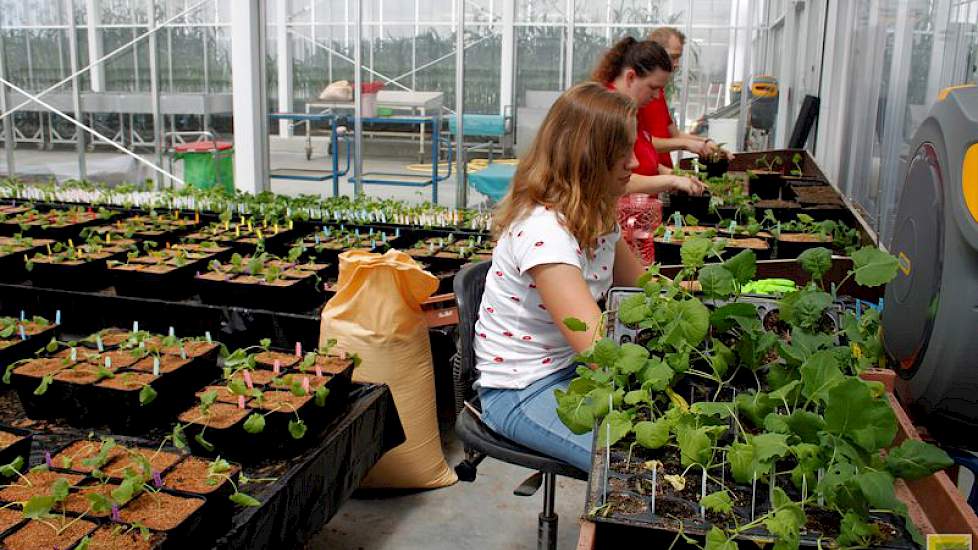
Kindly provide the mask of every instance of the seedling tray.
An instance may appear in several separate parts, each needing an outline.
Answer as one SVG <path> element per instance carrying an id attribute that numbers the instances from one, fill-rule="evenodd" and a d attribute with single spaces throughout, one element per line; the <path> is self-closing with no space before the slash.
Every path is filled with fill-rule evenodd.
<path id="1" fill-rule="evenodd" d="M 217 255 L 210 255 L 203 258 L 197 258 L 189 260 L 183 266 L 167 265 L 173 269 L 163 272 L 152 269 L 152 264 L 127 264 L 108 267 L 116 292 L 121 295 L 130 296 L 138 296 L 168 299 L 180 298 L 193 293 L 193 279 L 195 274 L 206 269 L 207 263 Z M 138 269 L 133 266 L 146 265 L 145 269 Z M 229 249 L 222 249 L 222 253 Z"/>
<path id="2" fill-rule="evenodd" d="M 75 290 L 91 290 L 104 288 L 112 284 L 106 274 L 106 261 L 116 259 L 123 253 L 106 252 L 77 263 L 61 262 L 63 263 L 33 262 L 33 266 L 30 276 L 31 281 L 35 286 Z"/>
<path id="3" fill-rule="evenodd" d="M 53 337 L 57 337 L 59 326 L 52 324 L 45 327 L 41 330 L 32 334 L 25 331 L 26 339 L 21 339 L 17 331 L 10 337 L 1 341 L 7 341 L 12 342 L 11 344 L 0 348 L 0 365 L 4 368 L 8 365 L 20 359 L 26 358 L 31 356 L 40 349 Z"/>
<path id="4" fill-rule="evenodd" d="M 658 460 L 680 472 L 678 451 L 649 451 L 637 446 L 630 452 L 625 446 L 599 447 L 595 428 L 594 451 L 586 496 L 587 518 L 592 521 L 703 538 L 716 521 L 717 525 L 732 527 L 734 521 L 702 510 L 698 502 L 703 493 L 702 471 L 693 466 L 686 474 L 686 486 L 679 492 L 664 479 L 662 466 L 657 466 L 654 484 L 652 472 L 643 466 L 647 461 Z M 737 501 L 732 514 L 739 525 L 751 522 L 753 502 L 753 517 L 761 516 L 771 509 L 768 486 L 758 482 L 755 490 L 749 485 L 726 484 Z M 838 528 L 837 519 L 833 520 L 831 511 L 808 506 L 805 510 L 808 522 L 800 537 L 800 547 L 825 548 L 825 536 L 833 537 L 838 533 L 829 531 Z M 904 528 L 902 519 L 890 514 L 872 512 L 871 519 L 882 527 L 888 536 L 887 542 L 873 547 L 891 550 L 908 550 L 917 548 Z M 759 527 L 742 532 L 735 540 L 763 545 L 777 541 L 777 537 Z M 786 474 L 777 478 L 777 485 L 796 501 L 799 496 Z M 706 484 L 706 495 L 718 490 L 721 486 L 711 479 Z"/>
<path id="5" fill-rule="evenodd" d="M 228 305 L 248 308 L 284 311 L 307 311 L 318 307 L 325 301 L 318 289 L 316 277 L 311 276 L 296 280 L 287 286 L 278 286 L 274 284 L 258 283 L 242 283 L 196 276 L 195 285 L 202 301 L 207 304 Z"/>
<path id="6" fill-rule="evenodd" d="M 0 256 L 0 280 L 9 281 L 21 280 L 25 278 L 27 273 L 25 266 L 25 256 L 30 258 L 37 252 L 44 250 L 46 245 L 51 245 L 53 241 L 46 239 L 31 239 L 30 243 L 24 242 L 20 244 L 16 244 L 13 239 L 5 237 L 0 237 L 0 245 L 4 245 L 13 247 L 10 252 Z"/>

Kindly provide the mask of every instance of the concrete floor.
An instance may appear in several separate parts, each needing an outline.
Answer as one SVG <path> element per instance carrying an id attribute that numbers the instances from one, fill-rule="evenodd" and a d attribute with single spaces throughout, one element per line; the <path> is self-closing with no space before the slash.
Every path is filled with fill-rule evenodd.
<path id="1" fill-rule="evenodd" d="M 473 483 L 461 482 L 447 488 L 392 495 L 359 495 L 346 503 L 339 512 L 306 546 L 306 550 L 456 550 L 479 549 L 529 550 L 536 548 L 537 516 L 542 509 L 542 489 L 532 497 L 514 496 L 512 491 L 533 472 L 486 457 L 479 468 L 477 478 Z M 584 511 L 586 482 L 558 477 L 556 506 L 559 517 L 558 550 L 571 550 L 576 548 L 579 531 L 578 519 Z M 450 432 L 442 435 L 449 466 L 454 466 L 462 457 L 461 445 Z"/>

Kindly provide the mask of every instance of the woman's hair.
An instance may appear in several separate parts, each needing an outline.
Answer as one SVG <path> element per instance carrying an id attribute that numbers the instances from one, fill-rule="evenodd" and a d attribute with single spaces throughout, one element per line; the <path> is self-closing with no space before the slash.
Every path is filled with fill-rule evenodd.
<path id="1" fill-rule="evenodd" d="M 609 83 L 613 81 L 627 69 L 632 68 L 640 78 L 652 73 L 657 68 L 669 72 L 673 72 L 673 66 L 669 55 L 661 45 L 655 42 L 647 40 L 641 42 L 630 36 L 626 36 L 608 50 L 592 73 L 592 79 L 601 83 Z"/>
<path id="2" fill-rule="evenodd" d="M 576 239 L 582 248 L 590 253 L 596 248 L 598 238 L 614 229 L 616 206 L 619 193 L 614 190 L 619 184 L 613 181 L 616 163 L 631 152 L 635 137 L 636 107 L 632 100 L 595 82 L 577 84 L 563 93 L 549 110 L 526 156 L 520 161 L 510 190 L 498 205 L 494 214 L 494 231 L 498 237 L 511 225 L 529 215 L 534 208 L 541 205 L 555 211 L 564 226 Z"/>

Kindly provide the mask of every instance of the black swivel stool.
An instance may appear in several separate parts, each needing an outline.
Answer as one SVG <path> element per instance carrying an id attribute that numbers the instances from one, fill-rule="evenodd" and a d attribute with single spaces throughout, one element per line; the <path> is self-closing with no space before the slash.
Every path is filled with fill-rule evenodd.
<path id="1" fill-rule="evenodd" d="M 478 377 L 474 348 L 475 326 L 488 272 L 492 262 L 485 261 L 467 266 L 456 275 L 454 285 L 459 314 L 458 335 L 458 356 L 453 373 L 456 391 L 457 408 L 460 408 L 455 427 L 456 433 L 463 442 L 466 458 L 454 468 L 462 481 L 474 481 L 479 463 L 487 456 L 536 471 L 513 491 L 517 496 L 533 496 L 542 484 L 544 488 L 543 510 L 539 515 L 538 550 L 552 550 L 556 548 L 558 518 L 554 508 L 557 475 L 583 480 L 588 479 L 588 473 L 566 463 L 522 446 L 497 434 L 481 422 L 477 394 L 471 386 Z"/>

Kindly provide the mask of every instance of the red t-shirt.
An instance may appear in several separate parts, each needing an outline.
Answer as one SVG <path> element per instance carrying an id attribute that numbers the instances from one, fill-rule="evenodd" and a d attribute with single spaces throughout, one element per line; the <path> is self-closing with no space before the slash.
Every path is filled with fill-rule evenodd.
<path id="1" fill-rule="evenodd" d="M 651 141 L 653 135 L 645 124 L 640 110 L 637 119 L 637 132 L 634 150 L 639 165 L 633 171 L 633 173 L 646 176 L 652 176 L 659 175 L 658 169 L 658 165 L 660 161 L 660 156 L 655 149 Z M 616 89 L 613 83 L 607 83 L 606 86 L 609 90 L 615 91 Z"/>
<path id="2" fill-rule="evenodd" d="M 664 90 L 660 90 L 660 94 L 640 109 L 638 115 L 640 127 L 644 127 L 650 131 L 652 137 L 659 138 L 670 138 L 669 128 L 673 123 L 666 100 Z M 658 163 L 670 168 L 674 166 L 669 152 L 663 152 L 658 154 Z"/>

